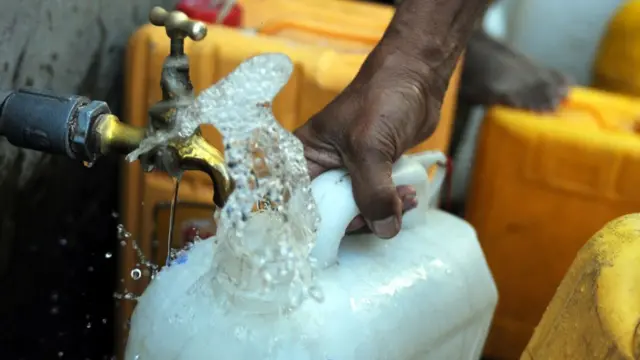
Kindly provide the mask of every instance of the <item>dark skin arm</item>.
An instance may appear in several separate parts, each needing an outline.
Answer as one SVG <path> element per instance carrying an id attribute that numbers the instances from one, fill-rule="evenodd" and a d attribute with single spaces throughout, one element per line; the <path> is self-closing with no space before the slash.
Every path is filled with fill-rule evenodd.
<path id="1" fill-rule="evenodd" d="M 351 84 L 329 104 L 295 133 L 303 143 L 311 177 L 315 177 L 330 169 L 346 167 L 352 178 L 355 199 L 363 215 L 352 223 L 352 229 L 365 224 L 379 237 L 388 238 L 395 236 L 400 229 L 402 212 L 416 206 L 415 190 L 407 186 L 396 188 L 391 181 L 391 165 L 407 150 L 427 139 L 436 128 L 442 103 L 451 74 L 478 20 L 482 17 L 487 4 L 486 0 L 404 0 L 398 7 L 395 15 L 382 39 L 369 56 Z"/>
<path id="2" fill-rule="evenodd" d="M 460 90 L 461 97 L 472 104 L 485 105 L 504 105 L 512 107 L 537 111 L 551 111 L 555 109 L 563 98 L 567 95 L 569 82 L 565 76 L 555 70 L 545 68 L 536 64 L 526 56 L 522 54 L 505 44 L 493 38 L 479 27 L 473 34 L 468 43 Z"/>
<path id="3" fill-rule="evenodd" d="M 466 49 L 464 67 L 459 91 L 460 101 L 458 105 L 457 112 L 464 115 L 456 118 L 449 148 L 450 154 L 456 155 L 468 122 L 468 113 L 472 105 L 481 105 L 485 106 L 502 105 L 516 108 L 542 112 L 555 110 L 568 93 L 570 81 L 560 72 L 537 65 L 526 56 L 504 43 L 493 38 L 479 26 L 470 38 Z"/>

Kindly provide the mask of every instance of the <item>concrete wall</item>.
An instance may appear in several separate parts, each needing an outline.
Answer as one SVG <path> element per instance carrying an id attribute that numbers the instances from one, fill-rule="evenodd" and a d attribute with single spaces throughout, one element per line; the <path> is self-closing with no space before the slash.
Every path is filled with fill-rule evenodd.
<path id="1" fill-rule="evenodd" d="M 114 288 L 116 269 L 115 257 L 107 259 L 104 252 L 115 251 L 115 227 L 117 219 L 110 215 L 117 207 L 117 159 L 106 158 L 90 169 L 64 159 L 18 149 L 0 138 L 0 286 L 3 295 L 0 299 L 0 328 L 12 330 L 0 332 L 0 358 L 50 359 L 63 352 L 65 358 L 101 358 L 108 355 L 112 333 L 113 305 L 111 298 Z M 174 0 L 2 0 L 0 15 L 0 89 L 10 89 L 26 85 L 66 93 L 75 93 L 109 101 L 113 110 L 118 111 L 121 98 L 121 67 L 127 39 L 136 28 L 145 22 L 150 8 L 155 5 L 173 7 Z"/>
<path id="2" fill-rule="evenodd" d="M 120 90 L 117 78 L 119 74 L 127 39 L 137 26 L 144 23 L 152 5 L 171 6 L 175 0 L 24 0 L 17 2 L 3 1 L 3 9 L 0 14 L 0 89 L 8 89 L 26 85 L 38 88 L 45 88 L 64 93 L 79 93 L 102 99 L 120 100 Z M 9 166 L 17 156 L 18 150 L 9 146 L 2 140 L 0 150 L 0 185 L 6 176 Z M 21 171 L 21 183 L 25 182 L 32 172 L 34 164 L 39 162 L 41 155 L 25 151 L 25 169 Z"/>

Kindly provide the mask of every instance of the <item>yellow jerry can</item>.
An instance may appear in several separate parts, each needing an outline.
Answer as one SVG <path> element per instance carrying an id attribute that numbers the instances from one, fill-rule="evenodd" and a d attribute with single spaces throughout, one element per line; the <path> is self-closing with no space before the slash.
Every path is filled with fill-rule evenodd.
<path id="1" fill-rule="evenodd" d="M 555 113 L 539 114 L 496 106 L 488 111 L 480 134 L 466 218 L 475 227 L 496 281 L 500 297 L 491 333 L 487 342 L 486 356 L 498 358 L 517 358 L 524 348 L 542 314 L 576 254 L 588 238 L 611 219 L 637 210 L 640 205 L 640 140 L 637 134 L 640 117 L 640 100 L 586 88 L 571 89 L 568 100 Z"/>
<path id="2" fill-rule="evenodd" d="M 548 360 L 636 360 L 640 359 L 640 265 L 640 214 L 636 213 L 621 217 L 610 222 L 587 242 L 579 252 L 561 283 L 522 355 L 521 360 L 543 359 Z"/>
<path id="3" fill-rule="evenodd" d="M 640 40 L 640 0 L 632 0 L 624 3 L 616 13 L 610 22 L 605 34 L 602 38 L 595 62 L 594 86 L 601 89 L 640 97 L 640 70 L 637 65 L 640 61 L 640 48 L 638 44 Z"/>

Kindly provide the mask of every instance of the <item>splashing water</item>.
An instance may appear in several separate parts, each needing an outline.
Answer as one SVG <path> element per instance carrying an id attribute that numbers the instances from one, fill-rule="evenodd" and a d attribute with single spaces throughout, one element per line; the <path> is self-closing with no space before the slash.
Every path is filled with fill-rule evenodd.
<path id="1" fill-rule="evenodd" d="M 295 306 L 307 295 L 319 301 L 323 298 L 321 292 L 314 284 L 314 261 L 308 256 L 314 245 L 318 216 L 310 188 L 310 180 L 301 142 L 292 134 L 281 127 L 273 115 L 271 107 L 274 98 L 287 82 L 293 70 L 293 64 L 285 54 L 264 54 L 246 60 L 224 79 L 201 93 L 191 105 L 176 110 L 173 129 L 157 132 L 143 141 L 139 148 L 128 155 L 127 159 L 131 161 L 170 142 L 183 142 L 203 124 L 213 124 L 222 135 L 225 151 L 225 161 L 236 186 L 223 209 L 216 213 L 218 228 L 216 239 L 220 241 L 216 257 L 215 279 L 226 287 L 238 291 L 269 293 L 276 288 L 289 294 L 290 306 Z"/>
<path id="2" fill-rule="evenodd" d="M 175 220 L 175 216 L 176 208 L 178 200 L 181 175 L 175 179 L 174 191 L 173 196 L 171 202 L 170 214 L 169 225 L 169 230 L 167 242 L 167 255 L 165 263 L 166 265 L 170 265 L 171 261 L 171 248 L 173 237 L 174 228 Z"/>
<path id="3" fill-rule="evenodd" d="M 160 267 L 147 259 L 135 239 L 132 239 L 132 234 L 126 230 L 126 229 L 122 223 L 117 226 L 117 236 L 121 246 L 124 247 L 130 242 L 137 260 L 136 267 L 132 268 L 129 275 L 134 280 L 139 280 L 143 277 L 149 277 L 152 281 L 160 270 Z M 116 292 L 113 295 L 114 298 L 120 300 L 136 300 L 139 294 L 135 294 L 129 291 L 125 288 L 122 293 Z M 119 281 L 124 282 L 124 278 Z M 108 253 L 110 258 L 111 253 Z"/>

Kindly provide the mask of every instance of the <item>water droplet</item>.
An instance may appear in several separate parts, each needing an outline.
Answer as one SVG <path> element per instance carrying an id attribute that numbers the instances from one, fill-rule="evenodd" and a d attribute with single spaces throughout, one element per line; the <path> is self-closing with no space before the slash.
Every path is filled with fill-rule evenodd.
<path id="1" fill-rule="evenodd" d="M 61 238 L 59 241 L 59 242 L 61 246 L 65 246 L 69 243 L 68 242 L 66 238 Z"/>
<path id="2" fill-rule="evenodd" d="M 131 237 L 131 233 L 126 230 L 123 224 L 118 224 L 117 227 L 117 233 L 118 239 L 123 240 L 125 240 Z"/>
<path id="3" fill-rule="evenodd" d="M 57 315 L 59 312 L 59 308 L 56 306 L 55 306 L 50 309 L 50 313 L 53 315 Z"/>
<path id="4" fill-rule="evenodd" d="M 235 328 L 235 337 L 241 340 L 245 339 L 247 334 L 247 330 L 246 328 L 242 326 L 239 326 Z"/>
<path id="5" fill-rule="evenodd" d="M 52 292 L 51 297 L 51 301 L 56 302 L 58 300 L 59 296 L 57 292 Z"/>
<path id="6" fill-rule="evenodd" d="M 110 259 L 112 257 L 112 253 L 108 252 L 106 253 L 105 254 L 105 258 Z"/>
<path id="7" fill-rule="evenodd" d="M 132 270 L 130 276 L 135 280 L 139 280 L 141 278 L 142 274 L 141 270 L 136 268 Z"/>
<path id="8" fill-rule="evenodd" d="M 107 319 L 105 318 L 103 318 L 102 321 L 103 324 L 106 324 L 107 323 Z"/>
<path id="9" fill-rule="evenodd" d="M 89 322 L 88 324 L 87 322 L 86 328 L 89 328 L 87 329 L 91 328 L 92 324 Z"/>
<path id="10" fill-rule="evenodd" d="M 322 290 L 318 287 L 317 286 L 313 286 L 308 289 L 308 293 L 310 297 L 318 302 L 323 302 L 324 300 L 324 294 Z"/>
<path id="11" fill-rule="evenodd" d="M 290 304 L 289 304 L 291 308 L 297 308 L 301 305 L 303 301 L 303 297 L 302 294 L 292 294 L 290 297 Z"/>
<path id="12" fill-rule="evenodd" d="M 95 269 L 91 266 L 90 266 L 86 269 L 90 272 L 93 272 L 94 270 Z"/>
<path id="13" fill-rule="evenodd" d="M 65 354 L 61 351 L 59 352 L 57 353 L 59 354 L 57 354 L 59 358 L 63 357 L 64 355 Z"/>
<path id="14" fill-rule="evenodd" d="M 120 241 L 120 245 L 121 247 L 125 247 L 126 245 L 126 241 L 122 240 L 124 241 Z"/>
<path id="15" fill-rule="evenodd" d="M 119 213 L 115 211 L 113 211 L 111 215 L 113 218 L 117 218 L 119 217 Z"/>

